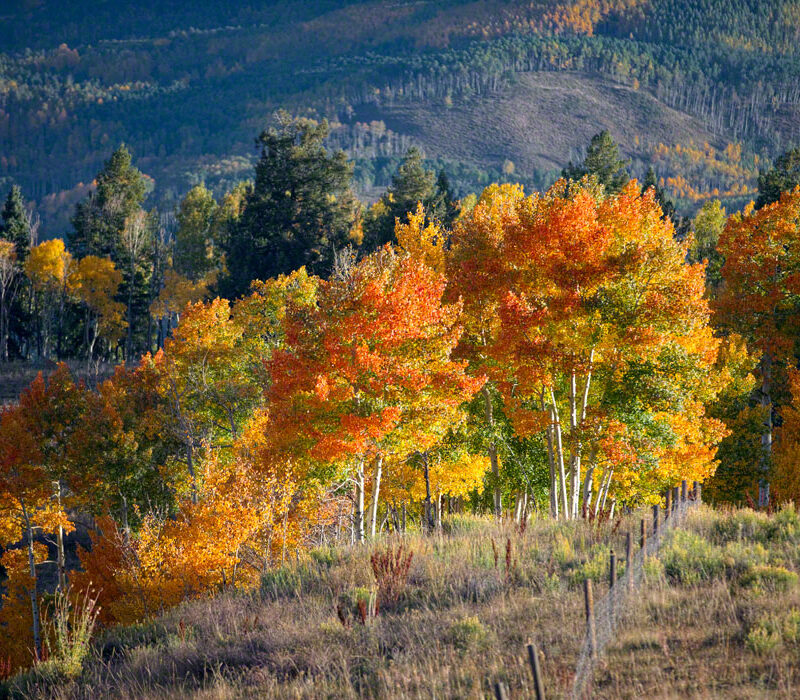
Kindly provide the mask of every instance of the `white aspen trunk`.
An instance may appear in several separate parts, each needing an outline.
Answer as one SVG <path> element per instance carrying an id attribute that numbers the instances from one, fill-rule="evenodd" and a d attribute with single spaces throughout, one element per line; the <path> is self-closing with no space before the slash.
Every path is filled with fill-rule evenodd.
<path id="1" fill-rule="evenodd" d="M 562 503 L 562 510 L 563 514 L 566 519 L 570 518 L 567 489 L 567 483 L 565 471 L 561 427 L 554 391 L 551 386 L 550 390 L 552 423 L 555 437 L 555 449 L 556 461 L 558 469 L 560 498 Z"/>
<path id="2" fill-rule="evenodd" d="M 773 427 L 771 392 L 772 356 L 767 352 L 762 358 L 760 364 L 761 383 L 760 392 L 760 404 L 765 413 L 761 439 L 760 471 L 762 475 L 759 481 L 759 488 L 758 505 L 763 508 L 769 506 L 770 492 L 770 484 L 768 478 L 772 455 Z"/>
<path id="3" fill-rule="evenodd" d="M 557 520 L 559 516 L 558 486 L 555 464 L 553 436 L 552 418 L 548 423 L 546 430 L 547 451 L 548 459 L 550 482 L 550 517 Z M 544 397 L 544 387 L 541 396 L 541 407 L 542 411 L 546 411 L 547 409 Z"/>
<path id="4" fill-rule="evenodd" d="M 607 499 L 614 470 L 613 471 L 613 467 L 609 472 L 606 483 L 605 487 L 602 501 L 601 506 L 601 511 L 605 509 Z M 616 499 L 612 499 L 612 505 L 616 503 Z M 612 511 L 612 518 L 613 516 L 613 509 Z"/>
<path id="5" fill-rule="evenodd" d="M 28 557 L 31 580 L 31 586 L 29 592 L 32 610 L 32 629 L 34 644 L 34 653 L 36 661 L 41 658 L 42 650 L 40 627 L 40 615 L 37 594 L 37 585 L 38 581 L 36 572 L 35 563 L 33 537 L 33 530 L 27 510 L 24 501 L 20 501 L 20 503 L 26 527 L 28 538 Z"/>
<path id="6" fill-rule="evenodd" d="M 569 402 L 570 410 L 570 498 L 570 513 L 572 519 L 577 519 L 578 515 L 579 507 L 580 471 L 580 442 L 577 435 L 578 423 L 578 412 L 576 392 L 576 376 L 573 370 L 570 376 Z"/>
<path id="7" fill-rule="evenodd" d="M 356 498 L 354 504 L 354 516 L 353 520 L 354 526 L 354 537 L 356 542 L 360 543 L 364 541 L 364 503 L 365 499 L 364 468 L 363 459 L 358 462 L 356 477 Z"/>
<path id="8" fill-rule="evenodd" d="M 497 519 L 502 518 L 502 495 L 499 484 L 499 464 L 496 445 L 493 439 L 489 446 L 488 451 L 492 472 L 495 482 L 493 498 L 494 504 L 494 514 Z M 482 392 L 484 397 L 485 417 L 487 424 L 490 428 L 494 425 L 491 397 L 488 386 L 484 385 Z"/>
<path id="9" fill-rule="evenodd" d="M 600 479 L 596 497 L 595 498 L 593 509 L 593 515 L 597 517 L 602 499 L 607 477 L 610 468 L 606 465 L 604 468 Z"/>
<path id="10" fill-rule="evenodd" d="M 378 456 L 376 459 L 373 478 L 372 498 L 370 520 L 370 535 L 373 540 L 376 535 L 376 525 L 378 509 L 378 503 L 382 471 L 383 456 Z"/>

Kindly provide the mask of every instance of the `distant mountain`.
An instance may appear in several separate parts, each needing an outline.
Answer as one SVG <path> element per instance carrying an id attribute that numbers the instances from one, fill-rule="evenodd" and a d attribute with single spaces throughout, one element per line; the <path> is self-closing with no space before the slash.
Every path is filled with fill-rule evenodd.
<path id="1" fill-rule="evenodd" d="M 447 169 L 460 193 L 477 190 L 489 180 L 518 180 L 530 187 L 544 187 L 584 147 L 593 133 L 607 127 L 633 160 L 633 171 L 640 176 L 651 163 L 681 208 L 689 211 L 706 197 L 721 196 L 736 204 L 750 196 L 759 166 L 800 139 L 800 13 L 795 2 L 726 0 L 620 0 L 464 1 L 338 0 L 228 3 L 142 0 L 6 0 L 0 13 L 0 192 L 15 182 L 38 203 L 49 233 L 60 234 L 72 205 L 119 141 L 129 144 L 141 168 L 154 178 L 153 202 L 169 208 L 195 182 L 203 180 L 219 191 L 251 175 L 255 138 L 277 107 L 330 120 L 335 126 L 330 145 L 344 147 L 356 161 L 359 186 L 365 197 L 374 196 L 387 182 L 401 154 L 412 144 L 421 145 L 430 160 Z"/>

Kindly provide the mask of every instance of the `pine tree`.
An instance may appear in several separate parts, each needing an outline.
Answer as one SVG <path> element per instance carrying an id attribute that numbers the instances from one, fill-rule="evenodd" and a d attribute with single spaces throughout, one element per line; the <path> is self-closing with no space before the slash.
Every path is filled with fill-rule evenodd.
<path id="1" fill-rule="evenodd" d="M 121 238 L 126 222 L 141 206 L 146 196 L 147 188 L 142 173 L 132 165 L 132 156 L 125 146 L 121 145 L 113 154 L 96 177 L 97 190 L 78 204 L 72 221 L 74 230 L 69 239 L 69 248 L 78 258 L 89 254 L 101 257 L 110 256 L 116 263 L 120 263 Z"/>
<path id="2" fill-rule="evenodd" d="M 454 195 L 450 181 L 444 169 L 439 172 L 436 182 L 433 199 L 431 203 L 431 217 L 437 221 L 443 228 L 450 229 L 458 216 L 459 212 L 459 207 L 458 202 Z"/>
<path id="3" fill-rule="evenodd" d="M 246 292 L 252 280 L 269 278 L 288 273 L 304 266 L 316 274 L 325 275 L 331 270 L 335 252 L 351 243 L 358 210 L 357 201 L 351 189 L 352 167 L 341 150 L 329 155 L 323 144 L 329 133 L 327 121 L 319 123 L 309 119 L 293 119 L 284 112 L 277 114 L 277 126 L 263 131 L 257 141 L 262 148 L 253 190 L 249 193 L 242 216 L 232 226 L 225 248 L 229 276 L 220 281 L 220 292 L 231 299 Z"/>
<path id="4" fill-rule="evenodd" d="M 780 199 L 781 193 L 789 191 L 800 185 L 800 146 L 786 152 L 777 158 L 774 165 L 770 170 L 760 173 L 758 179 L 758 196 L 756 200 L 755 208 L 759 209 Z"/>
<path id="5" fill-rule="evenodd" d="M 408 214 L 416 211 L 418 203 L 422 203 L 428 215 L 437 194 L 434 173 L 425 169 L 421 152 L 413 146 L 408 151 L 394 176 L 388 189 L 379 202 L 377 214 L 366 224 L 364 245 L 369 250 L 374 250 L 388 242 L 394 242 L 395 222 L 408 223 Z"/>
<path id="6" fill-rule="evenodd" d="M 30 250 L 31 242 L 31 229 L 29 220 L 24 207 L 24 201 L 19 186 L 13 186 L 8 195 L 0 217 L 2 221 L 0 225 L 0 238 L 13 242 L 15 246 L 17 260 L 20 264 L 24 263 Z"/>
<path id="7" fill-rule="evenodd" d="M 592 137 L 586 156 L 582 164 L 576 165 L 570 162 L 568 166 L 562 170 L 562 174 L 565 178 L 578 180 L 587 175 L 596 177 L 599 183 L 603 185 L 607 194 L 615 194 L 621 191 L 630 178 L 626 169 L 630 161 L 620 159 L 619 148 L 606 129 Z"/>

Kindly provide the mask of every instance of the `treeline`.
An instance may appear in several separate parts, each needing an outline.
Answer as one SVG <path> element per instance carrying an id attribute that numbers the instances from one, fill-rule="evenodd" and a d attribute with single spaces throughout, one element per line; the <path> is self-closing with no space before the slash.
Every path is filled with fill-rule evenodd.
<path id="1" fill-rule="evenodd" d="M 180 10 L 198 17 L 183 30 L 144 33 L 138 38 L 0 55 L 0 177 L 16 182 L 33 200 L 89 181 L 113 145 L 125 140 L 148 164 L 162 194 L 183 190 L 197 161 L 249 152 L 254 120 L 282 106 L 298 113 L 313 113 L 350 126 L 359 105 L 402 100 L 445 101 L 471 95 L 489 95 L 512 84 L 515 73 L 534 70 L 585 71 L 649 91 L 672 107 L 696 116 L 729 141 L 741 140 L 749 150 L 771 158 L 800 139 L 796 113 L 800 97 L 791 3 L 752 4 L 722 0 L 700 5 L 684 1 L 661 0 L 640 7 L 639 3 L 492 3 L 479 7 L 457 3 L 439 9 L 421 5 L 394 12 L 379 4 L 366 9 L 348 2 L 259 4 L 237 9 L 229 21 L 221 22 L 221 10 L 206 3 Z M 75 27 L 90 23 L 99 32 L 105 21 L 71 6 Z M 29 20 L 48 28 L 60 10 L 46 5 Z M 476 189 L 483 183 L 468 179 L 457 183 L 459 189 Z M 669 176 L 688 177 L 678 170 Z M 114 40 L 122 36 L 108 28 Z"/>

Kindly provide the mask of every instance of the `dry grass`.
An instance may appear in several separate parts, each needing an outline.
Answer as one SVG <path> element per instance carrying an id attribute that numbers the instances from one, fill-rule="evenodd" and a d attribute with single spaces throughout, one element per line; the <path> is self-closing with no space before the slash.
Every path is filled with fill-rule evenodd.
<path id="1" fill-rule="evenodd" d="M 427 538 L 413 533 L 367 546 L 317 550 L 292 565 L 269 573 L 258 592 L 228 593 L 182 605 L 150 624 L 107 630 L 96 646 L 96 658 L 74 683 L 29 675 L 15 683 L 19 695 L 38 698 L 253 698 L 487 698 L 496 680 L 506 682 L 512 698 L 533 697 L 532 680 L 525 656 L 525 643 L 535 638 L 544 654 L 543 667 L 549 697 L 562 697 L 569 691 L 584 631 L 581 580 L 588 574 L 596 580 L 596 596 L 604 595 L 608 549 L 624 552 L 624 534 L 639 521 L 633 515 L 617 529 L 583 523 L 559 524 L 537 519 L 522 533 L 512 526 L 463 516 L 446 523 L 448 532 Z M 748 511 L 721 513 L 705 508 L 691 515 L 687 530 L 669 540 L 658 562 L 648 564 L 649 581 L 596 670 L 592 697 L 795 697 L 800 686 L 800 597 L 795 575 L 799 562 L 800 522 L 794 512 L 769 519 Z M 380 606 L 377 616 L 357 615 L 358 603 L 378 593 L 370 556 L 401 544 L 413 554 L 406 586 Z M 353 611 L 344 625 L 339 611 L 344 604 Z"/>
<path id="2" fill-rule="evenodd" d="M 750 511 L 717 512 L 706 508 L 689 516 L 688 528 L 694 540 L 679 535 L 662 550 L 663 573 L 650 582 L 595 673 L 594 698 L 712 698 L 795 698 L 800 696 L 800 594 L 796 574 L 800 566 L 800 522 L 792 510 L 770 518 Z"/>

